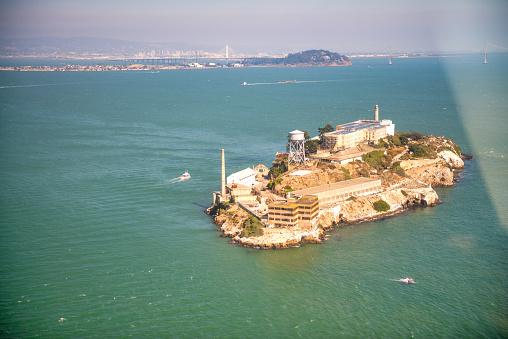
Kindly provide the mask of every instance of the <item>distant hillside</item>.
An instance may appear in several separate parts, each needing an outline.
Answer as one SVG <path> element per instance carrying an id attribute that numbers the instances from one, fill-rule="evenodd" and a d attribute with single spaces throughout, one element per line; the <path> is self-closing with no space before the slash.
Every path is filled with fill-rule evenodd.
<path id="1" fill-rule="evenodd" d="M 84 58 L 95 57 L 117 57 L 132 56 L 138 53 L 151 53 L 156 56 L 162 53 L 177 51 L 192 51 L 209 49 L 212 50 L 219 50 L 222 46 L 207 46 L 194 44 L 180 43 L 152 43 L 136 42 L 114 39 L 86 37 L 75 37 L 71 38 L 38 38 L 16 39 L 0 39 L 0 56 L 23 57 L 72 57 L 76 58 L 80 57 Z"/>
<path id="2" fill-rule="evenodd" d="M 310 50 L 292 54 L 291 52 L 287 57 L 281 58 L 257 58 L 244 62 L 253 65 L 267 65 L 288 66 L 330 66 L 351 65 L 351 63 L 347 56 L 324 50 Z"/>

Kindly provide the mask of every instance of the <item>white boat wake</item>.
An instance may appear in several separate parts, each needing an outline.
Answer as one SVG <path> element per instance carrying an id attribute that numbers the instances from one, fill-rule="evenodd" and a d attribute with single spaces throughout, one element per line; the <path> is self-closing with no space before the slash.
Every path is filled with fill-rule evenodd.
<path id="1" fill-rule="evenodd" d="M 414 279 L 407 277 L 406 278 L 396 279 L 390 279 L 393 281 L 401 282 L 407 284 L 414 284 L 416 283 Z"/>
<path id="2" fill-rule="evenodd" d="M 165 181 L 165 184 L 171 184 L 188 180 L 190 179 L 190 175 L 187 171 L 179 177 L 175 178 Z"/>
<path id="3" fill-rule="evenodd" d="M 280 82 L 276 82 L 256 83 L 248 83 L 246 82 L 242 83 L 242 85 L 247 86 L 266 85 L 277 85 L 289 83 L 297 83 L 295 84 L 302 83 L 315 83 L 330 82 L 334 82 L 343 81 L 345 80 L 338 79 L 336 80 L 317 80 L 313 81 L 305 80 L 296 81 Z"/>

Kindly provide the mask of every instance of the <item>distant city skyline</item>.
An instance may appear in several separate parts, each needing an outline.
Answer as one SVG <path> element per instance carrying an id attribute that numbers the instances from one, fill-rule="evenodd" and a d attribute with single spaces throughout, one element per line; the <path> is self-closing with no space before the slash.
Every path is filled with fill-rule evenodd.
<path id="1" fill-rule="evenodd" d="M 224 0 L 198 0 L 176 1 L 146 0 L 142 2 L 129 0 L 90 1 L 58 0 L 26 0 L 20 1 L 0 0 L 0 38 L 71 37 L 99 37 L 141 42 L 179 42 L 208 45 L 231 46 L 240 53 L 243 48 L 259 46 L 290 48 L 294 50 L 325 49 L 342 53 L 365 51 L 380 51 L 392 46 L 395 52 L 444 51 L 479 51 L 483 49 L 486 41 L 508 49 L 508 0 L 428 0 L 424 1 L 402 0 L 366 0 L 350 1 L 316 0 L 312 2 L 300 0 L 259 0 L 255 2 Z"/>

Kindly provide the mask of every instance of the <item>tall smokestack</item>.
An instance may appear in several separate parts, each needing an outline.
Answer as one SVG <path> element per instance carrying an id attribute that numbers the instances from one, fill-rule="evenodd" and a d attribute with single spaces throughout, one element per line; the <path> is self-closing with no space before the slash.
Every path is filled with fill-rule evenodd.
<path id="1" fill-rule="evenodd" d="M 379 108 L 377 104 L 375 106 L 375 119 L 373 120 L 378 121 L 379 121 Z"/>
<path id="2" fill-rule="evenodd" d="M 225 188 L 225 184 L 226 180 L 225 175 L 225 162 L 224 149 L 222 149 L 222 164 L 221 181 L 221 196 L 224 197 L 225 197 L 226 193 Z"/>

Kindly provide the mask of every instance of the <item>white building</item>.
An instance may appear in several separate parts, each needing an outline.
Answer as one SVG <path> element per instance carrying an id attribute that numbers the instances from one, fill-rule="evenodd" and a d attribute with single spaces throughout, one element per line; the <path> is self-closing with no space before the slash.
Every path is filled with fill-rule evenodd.
<path id="1" fill-rule="evenodd" d="M 376 143 L 379 139 L 394 135 L 395 131 L 395 126 L 391 120 L 379 120 L 379 109 L 378 105 L 375 105 L 375 111 L 374 120 L 360 120 L 336 126 L 336 130 L 323 135 L 323 149 L 333 151 L 337 151 L 351 148 L 356 146 L 362 142 L 372 142 Z"/>
<path id="2" fill-rule="evenodd" d="M 243 185 L 249 187 L 251 187 L 255 185 L 255 179 L 256 173 L 253 169 L 249 168 L 244 169 L 244 170 L 234 173 L 227 177 L 227 184 L 232 184 L 234 183 Z"/>

